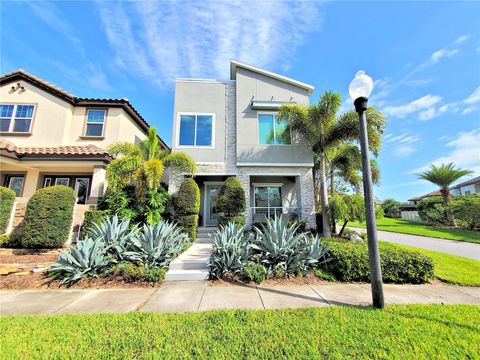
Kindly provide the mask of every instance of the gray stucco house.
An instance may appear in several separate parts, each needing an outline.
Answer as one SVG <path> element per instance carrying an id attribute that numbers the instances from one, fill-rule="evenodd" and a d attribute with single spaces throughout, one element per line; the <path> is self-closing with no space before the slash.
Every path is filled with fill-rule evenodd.
<path id="1" fill-rule="evenodd" d="M 261 69 L 235 61 L 230 61 L 230 80 L 223 81 L 200 79 L 176 79 L 172 151 L 187 152 L 197 163 L 197 173 L 195 179 L 201 191 L 200 226 L 215 226 L 219 215 L 216 211 L 216 196 L 223 181 L 230 176 L 238 176 L 244 187 L 247 204 L 246 216 L 248 225 L 274 215 L 284 214 L 290 216 L 297 216 L 304 220 L 309 228 L 315 228 L 315 214 L 312 170 L 313 164 L 313 156 L 309 147 L 294 134 L 289 134 L 284 125 L 276 122 L 276 112 L 281 104 L 286 103 L 308 104 L 310 94 L 315 90 L 313 86 Z M 186 175 L 180 173 L 169 173 L 169 191 L 175 193 Z"/>

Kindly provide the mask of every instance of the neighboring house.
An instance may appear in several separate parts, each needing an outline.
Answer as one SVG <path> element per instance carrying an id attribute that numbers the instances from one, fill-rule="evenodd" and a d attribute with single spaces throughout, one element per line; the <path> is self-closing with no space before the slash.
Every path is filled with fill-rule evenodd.
<path id="1" fill-rule="evenodd" d="M 197 173 L 195 179 L 201 189 L 201 225 L 216 225 L 219 214 L 216 209 L 216 197 L 223 181 L 230 176 L 237 176 L 242 183 L 245 191 L 247 206 L 246 217 L 248 226 L 253 222 L 263 221 L 265 217 L 283 214 L 301 217 L 311 229 L 315 226 L 315 215 L 312 168 L 313 164 L 313 155 L 309 146 L 296 135 L 286 136 L 285 125 L 277 123 L 276 114 L 281 104 L 288 103 L 308 104 L 310 95 L 315 90 L 313 86 L 258 68 L 231 60 L 230 65 L 231 75 L 228 81 L 193 79 L 177 79 L 176 83 L 172 151 L 182 151 L 188 153 L 197 163 Z M 185 175 L 170 172 L 169 191 L 174 192 L 178 189 Z"/>
<path id="2" fill-rule="evenodd" d="M 105 149 L 114 142 L 123 141 L 134 143 L 145 139 L 149 126 L 127 99 L 103 99 L 79 98 L 57 87 L 22 70 L 0 75 L 0 161 L 1 185 L 13 189 L 19 197 L 30 198 L 38 188 L 61 184 L 69 186 L 75 190 L 79 203 L 94 204 L 104 195 L 105 185 L 106 167 L 111 159 Z M 169 148 L 161 141 L 162 147 Z"/>
<path id="3" fill-rule="evenodd" d="M 480 194 L 480 176 L 450 187 L 450 191 L 451 195 L 455 196 L 459 195 Z M 419 202 L 425 198 L 435 196 L 441 196 L 440 189 L 435 191 L 431 192 L 422 196 L 413 198 L 408 200 L 410 202 L 415 205 Z"/>

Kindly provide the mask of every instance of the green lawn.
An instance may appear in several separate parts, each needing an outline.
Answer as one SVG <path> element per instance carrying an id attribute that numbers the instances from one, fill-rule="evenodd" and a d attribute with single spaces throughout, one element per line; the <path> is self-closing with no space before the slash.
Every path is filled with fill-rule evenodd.
<path id="1" fill-rule="evenodd" d="M 243 359 L 247 358 L 276 359 L 294 358 L 299 359 L 328 358 L 336 359 L 351 358 L 367 359 L 371 358 L 434 359 L 475 358 L 480 352 L 480 306 L 463 305 L 401 305 L 388 307 L 383 311 L 370 308 L 347 307 L 308 308 L 260 311 L 242 310 L 168 314 L 139 313 L 1 317 L 2 329 L 0 333 L 0 357 L 4 359 L 74 358 L 91 359 L 132 359 L 136 358 L 175 359 Z"/>
<path id="2" fill-rule="evenodd" d="M 470 259 L 448 254 L 404 245 L 382 242 L 384 246 L 388 246 L 406 249 L 414 250 L 432 258 L 435 266 L 435 274 L 437 278 L 443 281 L 459 285 L 474 286 L 480 286 L 480 261 Z"/>
<path id="3" fill-rule="evenodd" d="M 480 231 L 473 231 L 458 229 L 454 229 L 435 227 L 399 219 L 385 218 L 381 219 L 377 219 L 377 226 L 378 230 L 417 235 L 462 241 L 476 243 L 480 243 Z M 349 222 L 346 226 L 359 227 L 365 228 L 365 222 Z"/>

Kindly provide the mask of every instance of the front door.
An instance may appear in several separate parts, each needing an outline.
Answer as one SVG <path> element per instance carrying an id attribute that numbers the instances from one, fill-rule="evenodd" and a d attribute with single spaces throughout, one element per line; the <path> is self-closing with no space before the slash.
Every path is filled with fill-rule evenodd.
<path id="1" fill-rule="evenodd" d="M 222 185 L 221 184 L 209 185 L 207 183 L 206 190 L 206 195 L 205 193 L 206 198 L 205 221 L 205 225 L 210 226 L 215 226 L 217 225 L 220 214 L 217 209 L 217 197 L 220 189 Z"/>
<path id="2" fill-rule="evenodd" d="M 86 203 L 88 196 L 88 192 L 90 179 L 88 178 L 76 178 L 75 183 L 75 191 L 77 199 L 77 203 L 82 204 L 86 204 Z"/>

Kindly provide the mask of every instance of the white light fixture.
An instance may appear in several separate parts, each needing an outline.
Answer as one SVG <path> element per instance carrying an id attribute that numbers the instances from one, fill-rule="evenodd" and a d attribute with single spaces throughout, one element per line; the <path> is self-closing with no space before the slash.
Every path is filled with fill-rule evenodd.
<path id="1" fill-rule="evenodd" d="M 367 75 L 364 71 L 361 70 L 356 73 L 355 77 L 352 81 L 349 86 L 349 93 L 352 100 L 354 101 L 359 98 L 363 97 L 368 99 L 372 91 L 373 87 L 373 82 L 372 78 Z"/>

